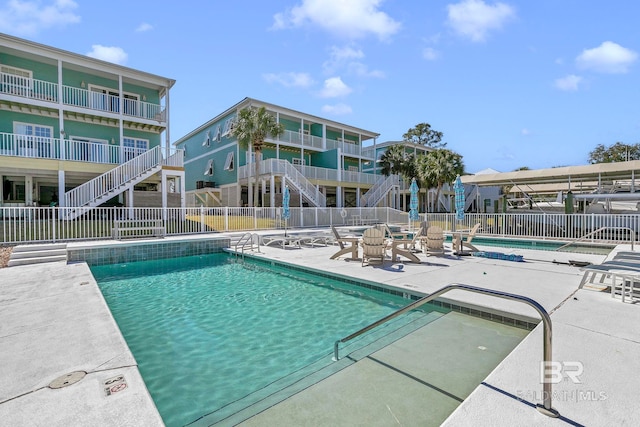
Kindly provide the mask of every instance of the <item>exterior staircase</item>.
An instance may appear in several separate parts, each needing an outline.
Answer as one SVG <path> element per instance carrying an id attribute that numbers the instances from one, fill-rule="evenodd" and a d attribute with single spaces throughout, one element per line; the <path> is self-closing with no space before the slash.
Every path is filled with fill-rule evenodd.
<path id="1" fill-rule="evenodd" d="M 75 219 L 114 197 L 130 189 L 135 185 L 145 180 L 162 169 L 163 159 L 160 145 L 145 152 L 93 179 L 65 193 L 65 210 L 65 219 L 70 220 Z"/>
<path id="2" fill-rule="evenodd" d="M 387 177 L 381 177 L 363 196 L 364 202 L 363 207 L 375 207 L 394 187 L 397 188 L 399 187 L 399 175 L 391 175 Z"/>
<path id="3" fill-rule="evenodd" d="M 19 245 L 13 248 L 8 265 L 10 267 L 24 265 L 28 265 L 52 262 L 67 262 L 67 246 L 65 242 L 60 244 Z"/>
<path id="4" fill-rule="evenodd" d="M 317 207 L 326 207 L 326 196 L 310 181 L 287 160 L 279 159 L 269 159 L 261 161 L 261 173 L 271 173 L 282 176 L 286 179 L 286 183 L 290 185 L 292 191 L 301 193 L 310 205 Z"/>

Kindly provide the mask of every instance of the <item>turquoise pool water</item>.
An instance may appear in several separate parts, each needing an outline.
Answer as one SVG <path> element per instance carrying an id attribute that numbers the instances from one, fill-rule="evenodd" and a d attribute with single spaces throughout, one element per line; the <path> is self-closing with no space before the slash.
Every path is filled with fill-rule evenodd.
<path id="1" fill-rule="evenodd" d="M 249 262 L 239 262 L 225 253 L 211 255 L 91 267 L 93 274 L 126 340 L 136 359 L 145 382 L 167 426 L 185 425 L 207 415 L 208 424 L 218 420 L 214 414 L 240 410 L 234 404 L 259 390 L 266 389 L 284 377 L 330 364 L 334 341 L 408 304 L 408 299 L 301 272 Z M 384 328 L 386 333 L 418 319 L 440 313 L 413 312 Z M 374 335 L 354 344 L 354 349 L 380 337 Z M 345 348 L 340 355 L 347 355 L 350 350 Z"/>
<path id="2" fill-rule="evenodd" d="M 555 251 L 566 245 L 566 242 L 546 240 L 513 239 L 505 238 L 495 237 L 475 236 L 471 244 L 496 247 Z M 559 250 L 562 252 L 566 252 L 590 254 L 597 254 L 606 255 L 615 247 L 606 245 L 583 243 L 574 243 Z M 451 243 L 451 236 L 448 236 L 447 241 Z"/>

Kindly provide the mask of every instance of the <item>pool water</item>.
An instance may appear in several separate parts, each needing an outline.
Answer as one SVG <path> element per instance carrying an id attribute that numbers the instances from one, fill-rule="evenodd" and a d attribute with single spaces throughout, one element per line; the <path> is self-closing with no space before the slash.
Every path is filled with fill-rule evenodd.
<path id="1" fill-rule="evenodd" d="M 213 423 L 217 419 L 210 414 L 223 410 L 290 375 L 298 375 L 306 369 L 330 365 L 334 342 L 407 304 L 409 299 L 314 275 L 246 261 L 240 262 L 225 253 L 211 255 L 90 267 L 94 276 L 139 366 L 140 371 L 159 411 L 167 426 L 186 425 L 204 416 Z M 412 312 L 383 328 L 378 334 L 388 333 L 409 323 L 431 316 L 435 319 L 446 311 L 439 310 L 443 313 L 423 311 Z M 355 343 L 352 349 L 341 349 L 342 356 L 381 337 L 371 335 Z"/>
<path id="2" fill-rule="evenodd" d="M 473 237 L 472 244 L 496 247 L 523 249 L 543 250 L 548 251 L 555 251 L 566 245 L 567 242 L 547 240 L 538 240 L 516 239 L 500 238 L 480 236 Z M 614 247 L 609 245 L 582 243 L 574 243 L 559 250 L 565 252 L 606 255 L 609 254 Z M 451 243 L 451 236 L 448 236 L 447 241 Z"/>

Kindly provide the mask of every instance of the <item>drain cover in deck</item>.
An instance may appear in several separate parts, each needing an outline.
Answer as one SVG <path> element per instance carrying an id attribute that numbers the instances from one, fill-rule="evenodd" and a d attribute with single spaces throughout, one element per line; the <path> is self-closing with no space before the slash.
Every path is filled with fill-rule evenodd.
<path id="1" fill-rule="evenodd" d="M 52 389 L 57 389 L 66 387 L 74 384 L 81 380 L 86 375 L 86 371 L 76 371 L 69 373 L 57 378 L 50 383 L 48 387 Z"/>

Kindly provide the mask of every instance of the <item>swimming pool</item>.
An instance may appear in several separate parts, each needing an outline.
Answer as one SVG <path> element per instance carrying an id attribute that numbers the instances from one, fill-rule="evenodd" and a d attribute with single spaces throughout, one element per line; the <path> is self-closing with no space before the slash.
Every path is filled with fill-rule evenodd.
<path id="1" fill-rule="evenodd" d="M 574 243 L 563 248 L 568 242 L 549 240 L 523 239 L 517 239 L 497 237 L 475 236 L 471 244 L 496 247 L 539 250 L 550 251 L 555 251 L 559 249 L 563 252 L 606 255 L 610 253 L 615 246 L 600 244 L 591 244 L 582 242 Z M 448 236 L 446 240 L 451 243 L 451 236 Z"/>
<path id="2" fill-rule="evenodd" d="M 406 305 L 410 301 L 400 295 L 380 292 L 351 284 L 284 268 L 245 261 L 240 263 L 224 252 L 210 255 L 90 267 L 94 276 L 139 366 L 140 371 L 161 415 L 168 426 L 184 425 L 204 416 L 209 425 L 308 375 L 330 365 L 334 341 Z M 345 355 L 402 328 L 425 324 L 441 316 L 449 310 L 428 307 L 426 311 L 412 312 L 340 352 Z"/>

